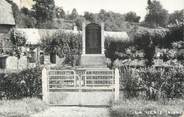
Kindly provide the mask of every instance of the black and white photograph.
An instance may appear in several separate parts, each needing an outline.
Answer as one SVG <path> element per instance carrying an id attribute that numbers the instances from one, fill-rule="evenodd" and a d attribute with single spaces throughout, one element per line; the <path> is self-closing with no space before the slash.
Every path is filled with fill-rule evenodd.
<path id="1" fill-rule="evenodd" d="M 184 0 L 0 0 L 0 117 L 184 117 Z"/>

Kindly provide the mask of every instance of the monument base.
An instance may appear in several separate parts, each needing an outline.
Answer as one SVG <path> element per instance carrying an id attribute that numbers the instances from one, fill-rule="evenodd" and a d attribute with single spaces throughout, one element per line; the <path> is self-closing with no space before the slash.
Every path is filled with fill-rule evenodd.
<path id="1" fill-rule="evenodd" d="M 80 62 L 81 66 L 102 66 L 106 67 L 107 66 L 106 63 L 106 58 L 104 54 L 84 54 L 82 55 L 81 56 L 81 61 Z"/>

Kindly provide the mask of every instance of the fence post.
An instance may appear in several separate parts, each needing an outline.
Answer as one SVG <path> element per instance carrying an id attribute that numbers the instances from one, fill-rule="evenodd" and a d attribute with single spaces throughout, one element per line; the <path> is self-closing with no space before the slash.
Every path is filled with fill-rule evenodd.
<path id="1" fill-rule="evenodd" d="M 115 68 L 115 101 L 118 101 L 119 99 L 119 88 L 120 90 L 119 86 L 120 88 L 119 79 L 120 78 L 119 69 L 117 68 Z"/>
<path id="2" fill-rule="evenodd" d="M 42 98 L 45 103 L 48 103 L 48 82 L 47 69 L 44 67 L 42 71 Z"/>

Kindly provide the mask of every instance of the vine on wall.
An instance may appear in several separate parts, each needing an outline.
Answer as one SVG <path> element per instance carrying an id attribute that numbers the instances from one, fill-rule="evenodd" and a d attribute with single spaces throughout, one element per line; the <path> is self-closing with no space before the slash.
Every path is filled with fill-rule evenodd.
<path id="1" fill-rule="evenodd" d="M 60 57 L 66 57 L 65 62 L 66 63 L 73 64 L 74 58 L 75 60 L 74 56 L 80 56 L 82 49 L 82 35 L 80 34 L 69 33 L 63 32 L 59 32 L 59 31 L 57 32 L 53 35 L 51 37 L 47 36 L 46 38 L 42 39 L 42 42 L 41 47 L 44 51 L 47 54 L 54 55 L 54 54 L 59 56 Z"/>

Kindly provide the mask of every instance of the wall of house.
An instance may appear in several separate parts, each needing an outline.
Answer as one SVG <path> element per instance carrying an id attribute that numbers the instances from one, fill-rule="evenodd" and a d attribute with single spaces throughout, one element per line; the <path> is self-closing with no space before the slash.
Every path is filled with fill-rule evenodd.
<path id="1" fill-rule="evenodd" d="M 5 61 L 5 69 L 0 69 L 0 72 L 15 72 L 23 70 L 30 68 L 32 68 L 36 67 L 37 61 L 36 61 L 33 63 L 29 63 L 29 61 L 27 57 L 27 56 L 20 55 L 22 56 L 19 59 L 15 56 L 8 56 Z M 50 61 L 50 56 L 46 55 L 44 57 L 44 65 L 62 65 L 62 64 L 65 59 L 66 58 L 61 58 L 57 56 L 56 57 L 56 64 L 52 64 Z"/>

